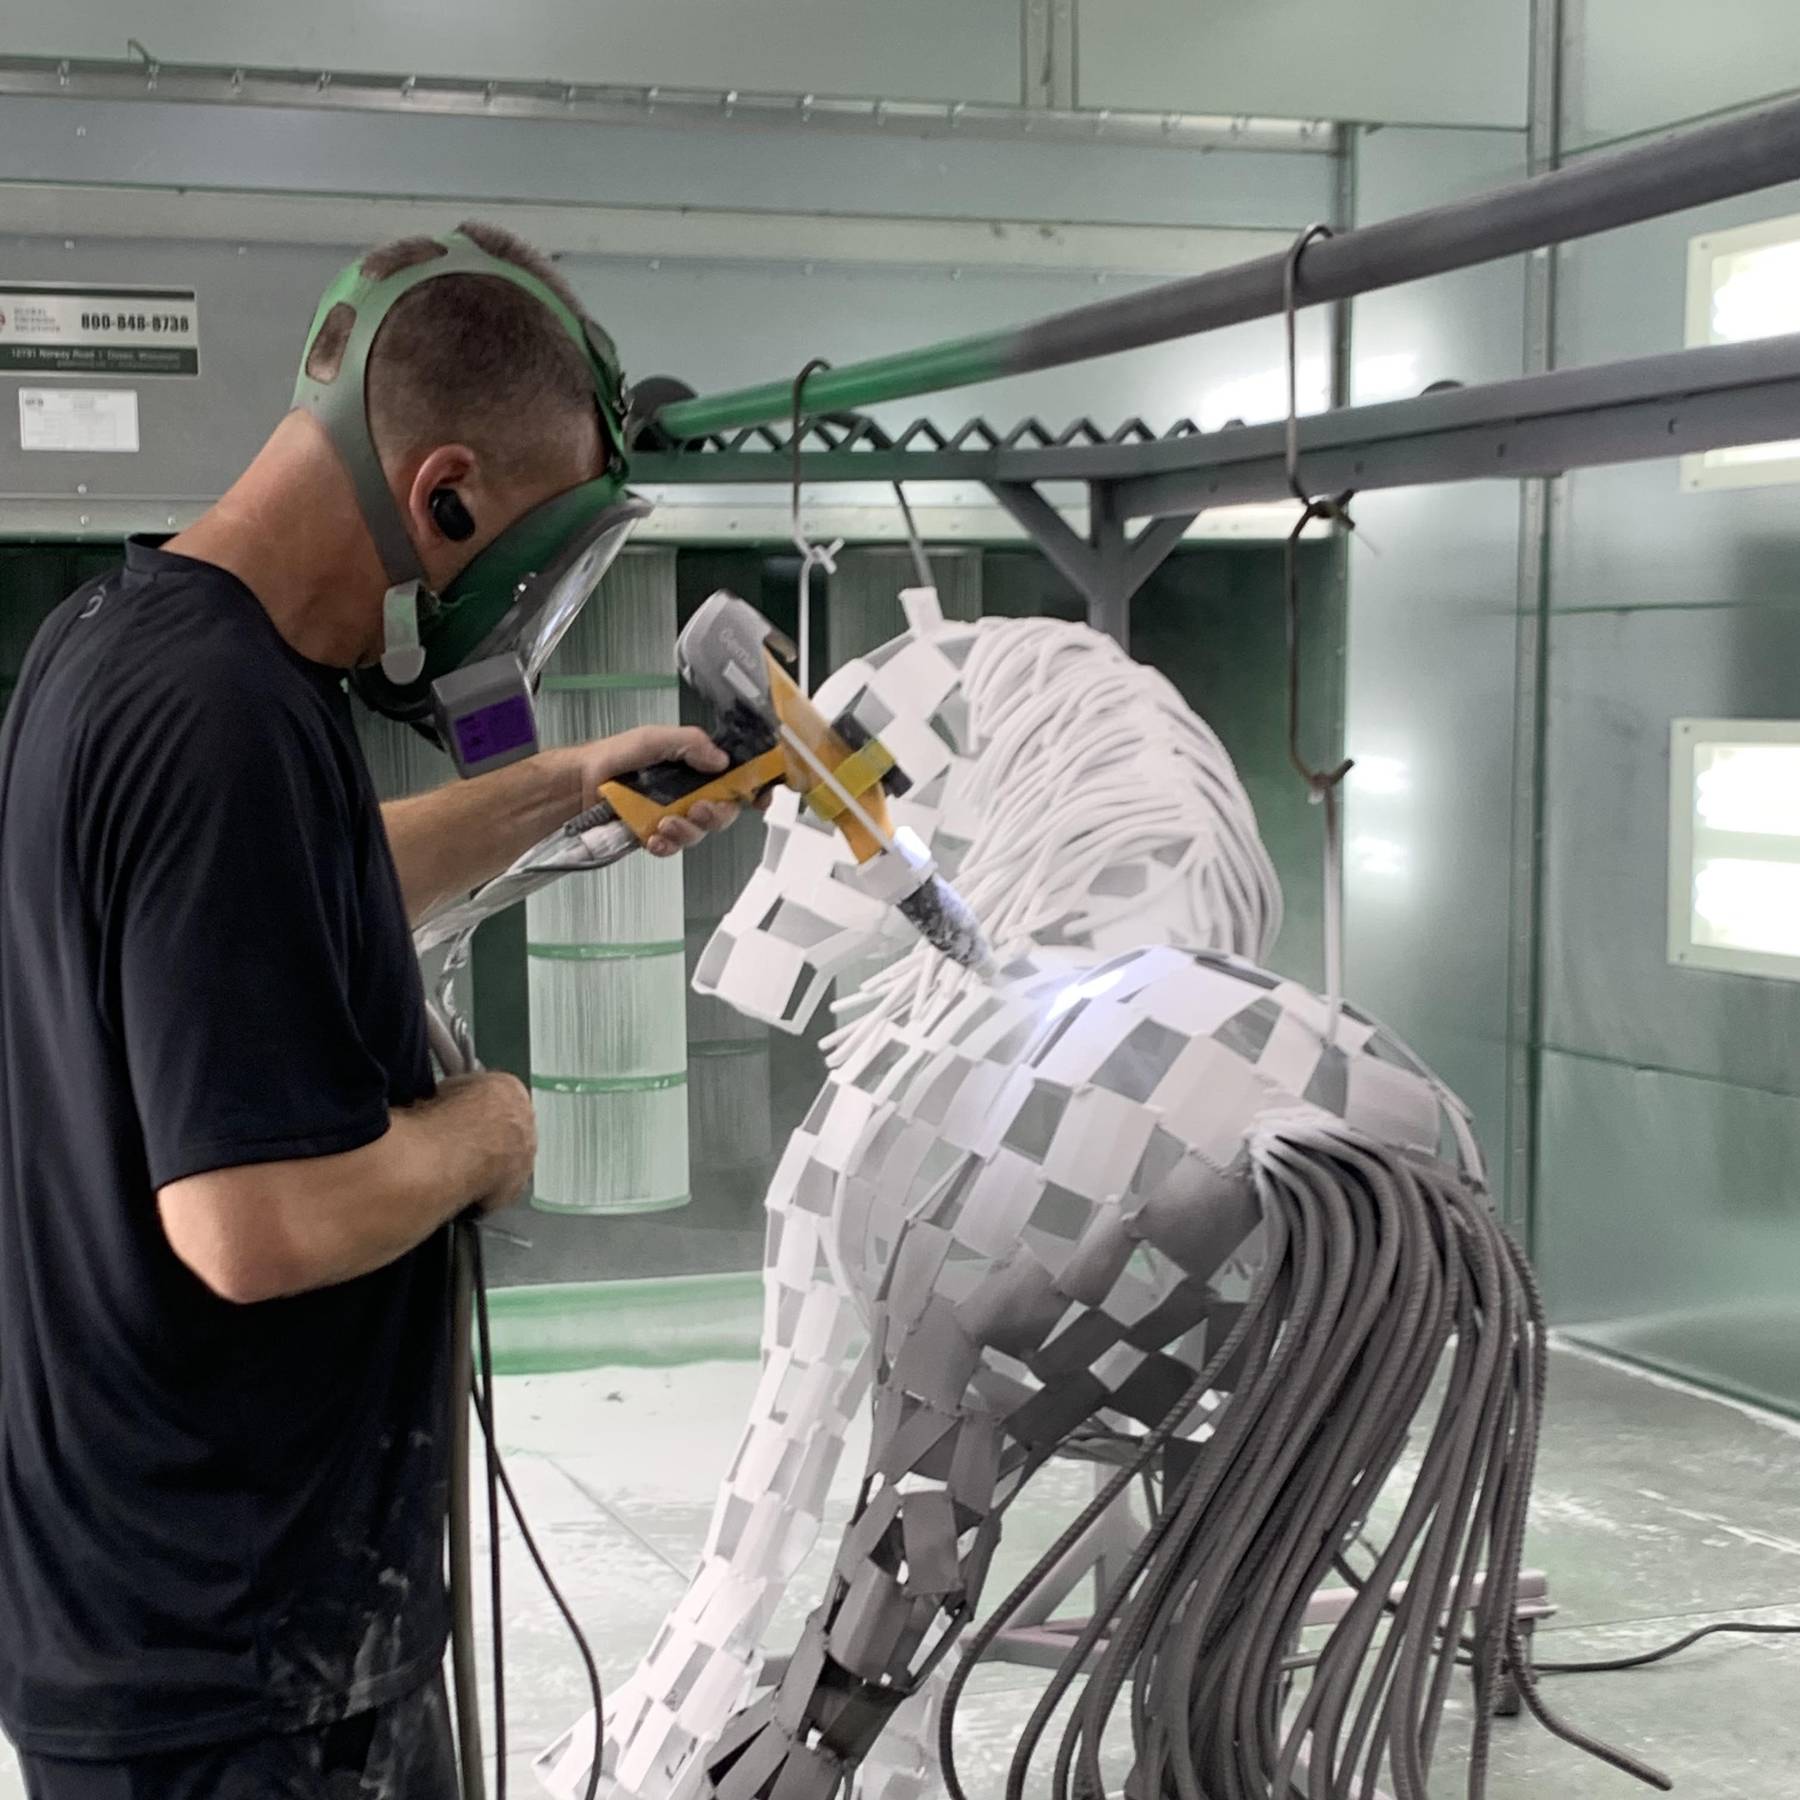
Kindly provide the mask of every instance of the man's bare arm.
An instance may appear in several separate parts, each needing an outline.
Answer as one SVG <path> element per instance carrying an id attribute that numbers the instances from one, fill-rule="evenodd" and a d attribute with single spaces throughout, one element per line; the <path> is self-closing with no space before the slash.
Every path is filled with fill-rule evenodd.
<path id="1" fill-rule="evenodd" d="M 186 1177 L 160 1189 L 157 1201 L 165 1234 L 179 1259 L 219 1296 L 236 1304 L 256 1303 L 346 1281 L 391 1263 L 471 1205 L 489 1209 L 516 1201 L 528 1181 L 535 1152 L 535 1129 L 529 1095 L 511 1075 L 483 1074 L 445 1082 L 434 1100 L 394 1110 L 385 1136 L 345 1154 L 240 1166 Z"/>
<path id="2" fill-rule="evenodd" d="M 697 728 L 645 727 L 582 746 L 546 751 L 504 769 L 383 806 L 383 814 L 409 918 L 415 923 L 445 901 L 462 896 L 507 868 L 515 859 L 596 801 L 601 784 L 663 760 L 684 760 L 700 770 L 722 770 L 726 760 Z M 653 855 L 672 855 L 732 821 L 734 807 L 698 807 L 690 820 L 669 820 L 647 847 Z"/>

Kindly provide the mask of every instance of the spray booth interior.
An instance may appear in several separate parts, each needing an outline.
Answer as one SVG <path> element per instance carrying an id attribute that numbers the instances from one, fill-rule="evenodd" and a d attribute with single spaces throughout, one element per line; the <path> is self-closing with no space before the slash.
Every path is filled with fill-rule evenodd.
<path id="1" fill-rule="evenodd" d="M 117 442 L 44 455 L 0 433 L 0 704 L 40 619 L 135 532 L 172 530 L 214 497 L 280 414 L 314 296 L 358 245 L 490 215 L 550 249 L 637 377 L 667 372 L 691 389 L 634 458 L 633 485 L 657 506 L 554 658 L 538 706 L 547 742 L 684 716 L 673 646 L 698 605 L 728 587 L 808 646 L 821 677 L 905 630 L 900 591 L 919 583 L 903 492 L 946 617 L 1087 620 L 1167 676 L 1235 761 L 1288 902 L 1269 966 L 1313 990 L 1328 984 L 1328 888 L 1342 883 L 1342 987 L 1469 1103 L 1500 1216 L 1529 1250 L 1558 1336 L 1531 1563 L 1584 1655 L 1626 1655 L 1719 1617 L 1800 1620 L 1792 1420 L 1800 1410 L 1800 449 L 1783 437 L 1800 410 L 1800 100 L 1749 116 L 1738 104 L 1800 81 L 1800 48 L 1780 6 L 1734 8 L 1728 56 L 1692 9 L 1601 4 L 1440 8 L 1391 59 L 1320 29 L 1276 53 L 1246 22 L 1241 88 L 1196 66 L 1166 1 L 1023 8 L 1032 45 L 1021 106 L 1016 16 L 992 43 L 976 9 L 931 2 L 932 31 L 886 27 L 883 83 L 818 43 L 801 98 L 791 42 L 727 86 L 698 49 L 633 48 L 666 87 L 606 85 L 574 52 L 562 82 L 466 21 L 444 77 L 409 76 L 398 44 L 358 53 L 396 76 L 294 75 L 288 52 L 184 47 L 173 17 L 153 57 L 115 63 L 44 18 L 0 68 L 0 284 L 142 285 L 192 297 L 200 327 L 192 374 L 124 380 Z M 613 1681 L 629 1671 L 685 1579 L 758 1372 L 766 1192 L 824 1077 L 822 1012 L 796 1036 L 691 990 L 693 968 L 763 854 L 753 820 L 683 857 L 566 879 L 481 927 L 463 989 L 484 1059 L 529 1081 L 542 1125 L 534 1198 L 488 1239 L 502 1431 L 533 1519 Z M 1582 1688 L 1581 1713 L 1714 1800 L 1791 1793 L 1800 1729 L 1770 1698 L 1794 1654 L 1762 1640 Z M 509 1540 L 513 1782 L 586 1703 L 582 1676 Z M 1024 1660 L 982 1668 L 965 1703 L 964 1777 L 994 1793 L 1042 1677 Z M 1551 1740 L 1516 1743 L 1498 1731 L 1495 1796 L 1630 1791 Z M 1091 1492 L 1088 1469 L 1050 1467 L 1002 1551 L 1002 1592 Z M 363 741 L 385 797 L 449 779 L 449 762 L 412 733 L 368 717 Z M 1295 752 L 1315 768 L 1347 759 L 1338 870 Z M 799 1578 L 780 1618 L 797 1632 L 814 1586 Z"/>

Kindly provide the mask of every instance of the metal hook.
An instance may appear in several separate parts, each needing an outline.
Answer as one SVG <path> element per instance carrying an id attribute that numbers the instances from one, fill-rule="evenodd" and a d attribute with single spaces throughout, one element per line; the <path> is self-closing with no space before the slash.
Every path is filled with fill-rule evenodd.
<path id="1" fill-rule="evenodd" d="M 1340 785 L 1354 765 L 1348 756 L 1331 769 L 1315 769 L 1300 749 L 1301 693 L 1301 648 L 1298 546 L 1304 531 L 1315 519 L 1340 522 L 1350 531 L 1356 526 L 1347 509 L 1355 491 L 1349 489 L 1333 497 L 1312 496 L 1300 479 L 1299 455 L 1297 296 L 1299 263 L 1306 249 L 1314 242 L 1332 235 L 1330 227 L 1319 222 L 1304 230 L 1289 248 L 1284 267 L 1284 306 L 1287 360 L 1286 474 L 1290 490 L 1302 509 L 1285 543 L 1284 562 L 1288 664 L 1288 747 L 1291 763 L 1307 785 L 1310 800 L 1323 805 L 1325 817 L 1324 894 L 1324 942 L 1327 1003 L 1326 1042 L 1335 1044 L 1341 1009 L 1343 945 L 1342 892 L 1342 835 L 1338 801 Z"/>
<path id="2" fill-rule="evenodd" d="M 798 627 L 799 651 L 798 679 L 801 692 L 810 694 L 811 578 L 814 568 L 823 568 L 829 575 L 836 572 L 835 556 L 843 547 L 844 539 L 835 540 L 828 546 L 812 544 L 803 530 L 801 519 L 802 447 L 804 422 L 803 401 L 805 384 L 812 375 L 831 366 L 827 359 L 813 358 L 802 368 L 793 385 L 791 429 L 791 540 L 801 556 Z"/>
<path id="3" fill-rule="evenodd" d="M 1298 270 L 1302 255 L 1312 242 L 1332 236 L 1331 227 L 1317 222 L 1302 232 L 1287 251 L 1284 273 L 1284 306 L 1287 354 L 1286 472 L 1289 488 L 1303 510 L 1288 538 L 1286 549 L 1286 584 L 1289 667 L 1288 744 L 1291 761 L 1316 798 L 1342 781 L 1353 765 L 1347 758 L 1332 770 L 1315 770 L 1300 750 L 1300 606 L 1297 547 L 1303 532 L 1315 519 L 1340 522 L 1353 531 L 1356 525 L 1347 510 L 1355 490 L 1346 490 L 1334 497 L 1314 497 L 1300 480 L 1298 392 L 1297 301 Z"/>

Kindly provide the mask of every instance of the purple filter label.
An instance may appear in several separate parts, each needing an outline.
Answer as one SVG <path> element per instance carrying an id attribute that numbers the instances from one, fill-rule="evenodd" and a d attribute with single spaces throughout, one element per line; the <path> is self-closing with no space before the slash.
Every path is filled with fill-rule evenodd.
<path id="1" fill-rule="evenodd" d="M 515 695 L 460 717 L 454 723 L 460 761 L 466 765 L 479 764 L 520 748 L 534 745 L 536 737 L 533 710 L 529 699 L 522 695 Z"/>

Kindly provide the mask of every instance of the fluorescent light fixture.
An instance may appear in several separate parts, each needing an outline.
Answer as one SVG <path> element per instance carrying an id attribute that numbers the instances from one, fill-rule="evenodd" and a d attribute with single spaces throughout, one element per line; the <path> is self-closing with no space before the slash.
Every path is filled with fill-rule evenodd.
<path id="1" fill-rule="evenodd" d="M 1686 343 L 1689 347 L 1738 342 L 1800 332 L 1800 216 L 1790 216 L 1733 230 L 1710 233 L 1689 241 Z M 1682 486 L 1694 490 L 1800 482 L 1800 440 L 1719 448 L 1682 458 Z"/>
<path id="2" fill-rule="evenodd" d="M 1669 900 L 1669 960 L 1682 966 L 1800 981 L 1800 721 L 1676 720 L 1672 726 Z"/>

